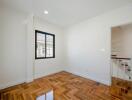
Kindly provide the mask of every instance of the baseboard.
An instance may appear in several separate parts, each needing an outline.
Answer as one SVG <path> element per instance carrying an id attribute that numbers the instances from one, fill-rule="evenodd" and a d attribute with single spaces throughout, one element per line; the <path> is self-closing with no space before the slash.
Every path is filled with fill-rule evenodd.
<path id="1" fill-rule="evenodd" d="M 18 80 L 13 82 L 9 82 L 5 84 L 0 84 L 0 90 L 3 89 L 16 85 L 23 83 L 27 80 L 24 79 L 22 80 Z"/>
<path id="2" fill-rule="evenodd" d="M 31 82 L 35 79 L 31 78 L 29 79 L 27 79 L 26 82 L 27 83 Z"/>
<path id="3" fill-rule="evenodd" d="M 111 84 L 111 82 L 106 80 L 99 79 L 91 76 L 85 75 L 87 74 L 82 74 L 80 73 L 67 70 L 59 70 L 61 71 L 56 71 L 45 74 L 43 74 L 35 75 L 35 79 L 43 77 L 49 75 L 61 72 L 62 71 L 70 72 L 71 73 L 85 78 L 90 79 L 94 81 L 99 82 L 106 85 L 110 86 Z M 16 85 L 29 81 L 28 82 L 32 81 L 32 79 L 27 79 L 29 80 L 22 79 L 24 80 L 19 80 L 12 82 L 7 83 L 2 85 L 1 83 L 0 86 L 0 90 L 3 89 Z"/>
<path id="4" fill-rule="evenodd" d="M 47 73 L 45 73 L 35 74 L 35 79 L 36 79 L 46 76 L 50 75 L 64 71 L 65 70 L 56 70 L 58 71 L 54 71 Z"/>
<path id="5" fill-rule="evenodd" d="M 92 76 L 88 76 L 87 74 L 84 74 L 72 71 L 66 70 L 64 71 L 66 71 L 79 76 L 92 80 L 103 84 L 109 86 L 111 85 L 111 82 L 106 80 L 101 80 L 103 79 L 96 78 Z"/>
<path id="6" fill-rule="evenodd" d="M 26 82 L 28 83 L 33 81 L 33 79 L 31 78 L 29 79 L 18 80 L 13 82 L 9 82 L 5 84 L 0 84 L 0 90 L 3 89 L 16 85 Z M 65 71 L 63 70 L 59 70 L 51 72 L 44 74 L 46 73 L 40 73 L 42 74 L 35 75 L 35 79 L 36 79 L 49 75 L 61 72 L 61 71 Z"/>

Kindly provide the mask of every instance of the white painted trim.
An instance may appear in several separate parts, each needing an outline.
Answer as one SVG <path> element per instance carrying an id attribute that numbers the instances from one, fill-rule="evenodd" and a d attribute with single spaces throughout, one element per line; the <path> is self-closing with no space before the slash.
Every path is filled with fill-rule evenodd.
<path id="1" fill-rule="evenodd" d="M 31 82 L 35 79 L 31 78 L 29 79 L 27 79 L 26 82 L 27 83 Z"/>
<path id="2" fill-rule="evenodd" d="M 108 81 L 104 80 L 93 77 L 89 76 L 85 74 L 81 74 L 77 72 L 73 72 L 68 70 L 59 70 L 61 71 L 56 71 L 48 74 L 46 75 L 43 74 L 39 75 L 34 75 L 36 76 L 35 79 L 43 77 L 49 75 L 57 73 L 62 71 L 66 71 L 79 76 L 89 79 L 102 83 L 109 86 L 112 84 Z M 0 85 L 0 89 L 3 89 L 16 85 L 26 82 L 29 83 L 27 82 L 31 82 L 34 80 L 32 79 L 27 79 L 29 80 L 22 79 L 24 80 L 19 80 L 12 82 L 2 85 Z"/>
<path id="3" fill-rule="evenodd" d="M 9 82 L 5 84 L 0 84 L 0 89 L 4 89 L 12 86 L 20 84 L 25 82 L 25 79 L 21 80 L 17 80 L 13 82 Z"/>
<path id="4" fill-rule="evenodd" d="M 43 73 L 35 74 L 35 79 L 36 79 L 50 75 L 64 71 L 65 70 L 58 70 L 56 71 L 47 73 Z"/>
<path id="5" fill-rule="evenodd" d="M 110 86 L 111 84 L 111 82 L 106 80 L 101 80 L 103 79 L 96 78 L 92 76 L 89 76 L 85 74 L 82 74 L 80 73 L 67 70 L 66 71 L 71 73 L 72 73 L 72 74 L 80 76 L 94 81 L 104 84 Z"/>

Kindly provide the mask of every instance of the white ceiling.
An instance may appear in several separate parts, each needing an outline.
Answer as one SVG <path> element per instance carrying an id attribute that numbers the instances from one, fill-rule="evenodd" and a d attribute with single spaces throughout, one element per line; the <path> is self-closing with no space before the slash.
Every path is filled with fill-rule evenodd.
<path id="1" fill-rule="evenodd" d="M 7 5 L 11 7 L 13 7 L 22 11 L 29 12 L 33 12 L 35 15 L 45 19 L 46 20 L 51 23 L 55 24 L 59 26 L 66 27 L 70 25 L 72 25 L 79 22 L 96 16 L 107 12 L 120 7 L 125 6 L 131 3 L 132 3 L 132 0 L 0 0 L 2 1 Z M 44 10 L 48 10 L 49 12 L 49 14 L 48 15 L 44 15 Z"/>

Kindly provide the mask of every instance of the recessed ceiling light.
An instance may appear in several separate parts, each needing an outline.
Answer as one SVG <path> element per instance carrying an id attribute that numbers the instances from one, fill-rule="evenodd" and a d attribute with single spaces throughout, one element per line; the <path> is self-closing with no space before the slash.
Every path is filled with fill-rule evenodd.
<path id="1" fill-rule="evenodd" d="M 48 14 L 49 13 L 46 9 L 44 12 L 44 14 Z"/>

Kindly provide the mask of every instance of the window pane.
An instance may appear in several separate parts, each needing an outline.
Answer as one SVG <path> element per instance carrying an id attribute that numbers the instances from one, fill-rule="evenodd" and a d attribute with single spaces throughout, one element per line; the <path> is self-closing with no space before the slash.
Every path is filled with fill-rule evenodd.
<path id="1" fill-rule="evenodd" d="M 45 57 L 45 34 L 37 33 L 37 57 Z"/>
<path id="2" fill-rule="evenodd" d="M 46 35 L 46 45 L 47 49 L 46 47 L 47 52 L 46 53 L 46 57 L 53 57 L 53 36 L 51 35 Z"/>
<path id="3" fill-rule="evenodd" d="M 49 42 L 53 43 L 53 36 L 51 35 L 46 35 L 46 39 L 48 43 Z"/>

